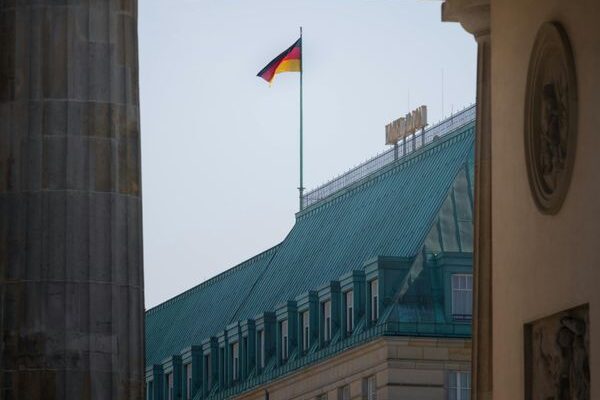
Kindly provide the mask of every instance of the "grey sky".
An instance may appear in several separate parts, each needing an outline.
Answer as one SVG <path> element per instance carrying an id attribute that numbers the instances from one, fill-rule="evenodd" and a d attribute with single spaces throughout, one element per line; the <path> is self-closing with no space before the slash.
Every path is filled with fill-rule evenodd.
<path id="1" fill-rule="evenodd" d="M 422 103 L 428 105 L 430 124 L 442 118 L 442 68 L 444 72 L 444 115 L 475 102 L 476 44 L 457 24 L 440 23 L 440 1 L 385 0 L 139 0 L 140 67 L 144 219 L 145 287 L 147 308 L 157 304 L 282 241 L 293 224 L 298 205 L 298 73 L 278 74 L 272 87 L 255 75 L 263 66 L 297 39 L 299 25 L 303 25 L 304 79 L 305 186 L 310 189 L 384 150 L 384 125 Z"/>

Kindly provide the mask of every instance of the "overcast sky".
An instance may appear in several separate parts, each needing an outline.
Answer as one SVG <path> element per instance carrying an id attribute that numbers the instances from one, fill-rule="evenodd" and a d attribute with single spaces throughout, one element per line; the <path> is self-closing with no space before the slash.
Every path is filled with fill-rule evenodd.
<path id="1" fill-rule="evenodd" d="M 441 1 L 403 0 L 139 0 L 139 22 L 145 277 L 146 307 L 151 307 L 281 242 L 293 224 L 298 205 L 299 78 L 297 73 L 278 74 L 272 87 L 255 75 L 264 65 L 299 38 L 298 27 L 303 26 L 305 170 L 305 187 L 313 188 L 386 149 L 384 142 L 384 125 L 423 103 L 428 106 L 430 124 L 475 101 L 476 47 L 474 40 L 455 23 L 441 23 Z M 442 73 L 444 78 L 442 112 Z"/>

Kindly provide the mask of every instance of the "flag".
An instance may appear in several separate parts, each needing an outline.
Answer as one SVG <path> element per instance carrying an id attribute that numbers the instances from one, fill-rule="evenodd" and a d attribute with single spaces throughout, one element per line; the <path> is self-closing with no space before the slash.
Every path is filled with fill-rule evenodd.
<path id="1" fill-rule="evenodd" d="M 257 75 L 257 76 L 262 78 L 271 84 L 276 74 L 284 72 L 301 72 L 302 68 L 301 52 L 302 46 L 302 39 L 300 38 L 291 46 L 266 65 Z"/>

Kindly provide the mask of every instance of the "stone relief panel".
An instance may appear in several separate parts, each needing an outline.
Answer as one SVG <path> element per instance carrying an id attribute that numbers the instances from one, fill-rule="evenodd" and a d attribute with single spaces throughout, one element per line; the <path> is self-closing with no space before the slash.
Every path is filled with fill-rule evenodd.
<path id="1" fill-rule="evenodd" d="M 590 400 L 589 339 L 589 326 L 588 305 L 579 307 L 561 312 L 525 325 L 525 400 Z"/>
<path id="2" fill-rule="evenodd" d="M 538 32 L 531 54 L 528 75 L 525 108 L 525 151 L 529 182 L 534 200 L 539 210 L 546 214 L 556 214 L 560 209 L 568 191 L 575 155 L 577 128 L 577 85 L 573 55 L 567 34 L 558 22 L 547 22 L 542 25 Z"/>

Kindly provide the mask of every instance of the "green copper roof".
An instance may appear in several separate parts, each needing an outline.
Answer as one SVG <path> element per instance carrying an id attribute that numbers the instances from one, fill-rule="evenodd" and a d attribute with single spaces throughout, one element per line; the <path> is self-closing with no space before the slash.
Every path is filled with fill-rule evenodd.
<path id="1" fill-rule="evenodd" d="M 365 261 L 377 256 L 414 257 L 423 249 L 424 244 L 439 241 L 434 251 L 444 250 L 444 243 L 451 243 L 454 251 L 472 251 L 464 247 L 471 237 L 461 229 L 461 207 L 457 207 L 453 196 L 457 189 L 453 184 L 458 174 L 471 175 L 465 165 L 472 160 L 473 140 L 473 124 L 469 124 L 456 132 L 439 139 L 373 174 L 298 213 L 295 225 L 281 244 L 178 296 L 146 312 L 146 365 L 159 363 L 166 358 L 223 330 L 229 323 L 257 316 L 261 312 L 274 310 L 276 305 L 340 277 L 351 270 L 362 268 Z M 454 216 L 449 224 L 438 215 L 446 203 Z M 415 312 L 405 308 L 397 311 L 400 316 Z M 420 270 L 410 271 L 414 279 L 420 275 Z"/>
<path id="2" fill-rule="evenodd" d="M 180 353 L 181 350 L 193 344 L 199 344 L 204 339 L 220 330 L 224 329 L 238 309 L 244 297 L 250 293 L 253 284 L 264 271 L 278 248 L 274 247 L 203 283 L 151 309 L 146 312 L 146 355 L 147 365 L 159 363 L 169 356 Z"/>

